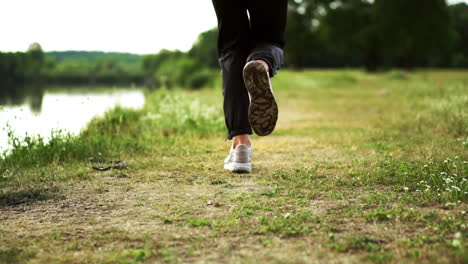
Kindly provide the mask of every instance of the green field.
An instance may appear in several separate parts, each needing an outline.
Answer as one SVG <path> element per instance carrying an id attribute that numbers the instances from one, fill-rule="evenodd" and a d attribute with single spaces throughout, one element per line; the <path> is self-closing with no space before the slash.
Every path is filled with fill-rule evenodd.
<path id="1" fill-rule="evenodd" d="M 118 108 L 91 122 L 87 130 L 77 137 L 55 134 L 49 144 L 35 137 L 21 142 L 14 139 L 14 150 L 0 160 L 0 263 L 333 263 L 468 263 L 468 231 L 465 217 L 468 206 L 468 71 L 419 71 L 408 73 L 396 71 L 378 74 L 368 74 L 358 71 L 324 71 L 282 72 L 272 82 L 280 109 L 280 116 L 276 131 L 268 137 L 254 137 L 253 173 L 239 175 L 223 172 L 222 165 L 230 145 L 225 136 L 220 83 L 198 91 L 175 90 L 147 93 L 147 105 L 140 112 Z M 126 170 L 94 171 L 87 159 L 92 156 L 126 160 L 129 166 Z"/>

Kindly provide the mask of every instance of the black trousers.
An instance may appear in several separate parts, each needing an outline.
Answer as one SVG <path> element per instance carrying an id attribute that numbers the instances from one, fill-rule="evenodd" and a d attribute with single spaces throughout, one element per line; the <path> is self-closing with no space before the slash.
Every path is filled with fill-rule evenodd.
<path id="1" fill-rule="evenodd" d="M 287 15 L 287 0 L 212 0 L 218 20 L 219 35 L 218 40 L 218 49 L 219 61 L 222 71 L 225 122 L 228 130 L 228 139 L 240 134 L 253 134 L 248 118 L 248 110 L 250 102 L 248 93 L 243 81 L 242 70 L 246 63 L 253 60 L 264 60 L 269 66 L 270 70 L 269 74 L 272 78 L 283 64 L 284 60 L 283 48 L 285 44 L 285 38 L 284 34 Z"/>

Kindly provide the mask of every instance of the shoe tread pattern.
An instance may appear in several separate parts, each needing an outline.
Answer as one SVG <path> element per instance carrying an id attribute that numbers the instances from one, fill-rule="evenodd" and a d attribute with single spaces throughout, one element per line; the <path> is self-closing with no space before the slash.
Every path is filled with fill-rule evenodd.
<path id="1" fill-rule="evenodd" d="M 269 135 L 275 128 L 278 117 L 278 108 L 272 92 L 270 80 L 267 72 L 262 64 L 258 62 L 254 62 L 246 65 L 243 72 L 244 82 L 250 96 L 249 119 L 252 128 L 258 136 L 264 136 Z"/>

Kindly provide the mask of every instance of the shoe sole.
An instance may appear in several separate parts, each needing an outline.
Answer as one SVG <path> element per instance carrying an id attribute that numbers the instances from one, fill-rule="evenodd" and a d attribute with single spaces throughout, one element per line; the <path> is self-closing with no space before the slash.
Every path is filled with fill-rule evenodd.
<path id="1" fill-rule="evenodd" d="M 255 133 L 260 136 L 265 136 L 270 134 L 275 128 L 278 117 L 278 107 L 273 95 L 269 76 L 262 63 L 256 61 L 247 63 L 243 70 L 243 77 L 245 85 L 249 93 L 250 98 L 249 117 L 250 124 Z"/>
<path id="2" fill-rule="evenodd" d="M 251 173 L 252 171 L 251 165 L 247 163 L 236 163 L 232 162 L 224 165 L 224 169 L 234 173 Z"/>

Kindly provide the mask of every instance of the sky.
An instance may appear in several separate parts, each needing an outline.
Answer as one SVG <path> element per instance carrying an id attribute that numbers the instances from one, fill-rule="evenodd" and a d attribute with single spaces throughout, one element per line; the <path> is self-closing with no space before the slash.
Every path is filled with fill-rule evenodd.
<path id="1" fill-rule="evenodd" d="M 0 0 L 0 51 L 25 51 L 32 42 L 39 42 L 45 51 L 82 50 L 90 50 L 128 52 L 142 54 L 157 53 L 163 48 L 172 50 L 177 49 L 184 51 L 188 50 L 195 41 L 200 33 L 216 26 L 216 16 L 210 0 L 82 0 Z M 468 1 L 450 0 L 449 3 L 464 2 Z"/>
<path id="2" fill-rule="evenodd" d="M 211 1 L 207 0 L 91 0 L 0 0 L 0 51 L 25 51 L 32 42 L 39 42 L 45 51 L 60 50 L 94 50 L 128 52 L 140 54 L 156 53 L 163 48 L 172 49 L 188 50 L 196 40 L 199 33 L 217 26 L 216 16 Z"/>

